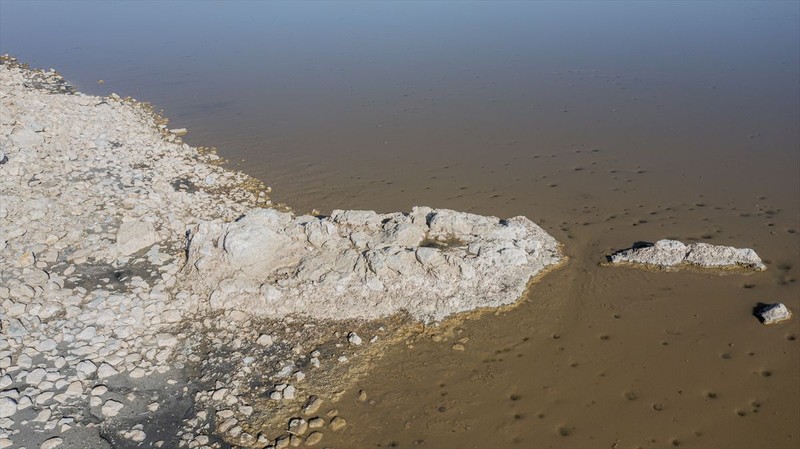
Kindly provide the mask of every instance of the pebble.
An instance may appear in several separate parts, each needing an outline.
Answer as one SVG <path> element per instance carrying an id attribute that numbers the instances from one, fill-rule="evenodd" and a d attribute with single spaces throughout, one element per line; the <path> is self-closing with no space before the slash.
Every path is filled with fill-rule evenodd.
<path id="1" fill-rule="evenodd" d="M 0 418 L 5 418 L 13 416 L 17 411 L 17 401 L 11 398 L 7 397 L 0 397 Z"/>
<path id="2" fill-rule="evenodd" d="M 274 444 L 275 449 L 284 449 L 290 446 L 290 437 L 288 436 L 282 436 L 275 441 L 275 446 Z"/>
<path id="3" fill-rule="evenodd" d="M 37 351 L 42 352 L 48 352 L 53 350 L 57 348 L 57 344 L 55 340 L 51 339 L 45 339 L 37 344 L 36 349 Z"/>
<path id="4" fill-rule="evenodd" d="M 265 334 L 261 334 L 256 341 L 257 344 L 268 347 L 272 345 L 273 343 L 273 337 L 269 335 Z"/>
<path id="5" fill-rule="evenodd" d="M 344 428 L 347 424 L 346 420 L 343 418 L 336 416 L 331 420 L 330 425 L 331 431 L 332 429 L 335 433 L 336 432 Z"/>
<path id="6" fill-rule="evenodd" d="M 294 386 L 290 385 L 283 390 L 282 395 L 284 399 L 294 399 L 296 390 Z"/>
<path id="7" fill-rule="evenodd" d="M 117 401 L 113 400 L 108 400 L 102 405 L 101 411 L 105 417 L 113 417 L 117 416 L 124 406 L 123 404 Z"/>
<path id="8" fill-rule="evenodd" d="M 59 437 L 54 437 L 44 441 L 40 446 L 40 449 L 53 449 L 59 446 L 63 443 L 63 439 Z"/>
<path id="9" fill-rule="evenodd" d="M 76 367 L 76 371 L 77 371 L 79 375 L 83 375 L 83 377 L 87 377 L 93 374 L 97 371 L 97 367 L 91 360 L 85 360 L 78 363 Z"/>
<path id="10" fill-rule="evenodd" d="M 292 433 L 298 435 L 302 435 L 307 431 L 308 427 L 308 422 L 301 418 L 294 418 L 289 421 L 288 430 Z"/>
<path id="11" fill-rule="evenodd" d="M 323 400 L 317 396 L 313 395 L 308 398 L 308 399 L 304 407 L 303 412 L 305 415 L 309 415 L 313 414 L 317 412 L 321 406 L 323 402 Z"/>
<path id="12" fill-rule="evenodd" d="M 323 435 L 321 432 L 312 432 L 306 437 L 305 444 L 308 446 L 313 446 L 321 442 Z"/>
<path id="13" fill-rule="evenodd" d="M 350 332 L 348 335 L 348 339 L 349 343 L 356 346 L 360 346 L 362 343 L 362 339 L 354 332 Z"/>
<path id="14" fill-rule="evenodd" d="M 99 379 L 103 379 L 119 374 L 119 372 L 112 366 L 106 363 L 102 363 L 97 371 L 97 376 Z"/>
<path id="15" fill-rule="evenodd" d="M 325 420 L 319 417 L 313 417 L 315 418 L 311 418 L 308 422 L 309 424 L 309 428 L 314 429 L 321 428 L 325 426 Z"/>
<path id="16" fill-rule="evenodd" d="M 128 431 L 122 433 L 123 437 L 134 442 L 143 442 L 146 438 L 146 434 L 143 430 L 136 429 Z"/>

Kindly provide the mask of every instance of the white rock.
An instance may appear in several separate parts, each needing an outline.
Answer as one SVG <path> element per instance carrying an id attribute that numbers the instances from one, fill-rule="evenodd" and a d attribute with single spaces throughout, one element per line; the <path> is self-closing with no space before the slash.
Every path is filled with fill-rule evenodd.
<path id="1" fill-rule="evenodd" d="M 48 352 L 53 350 L 57 348 L 57 343 L 52 339 L 46 339 L 44 340 L 39 342 L 36 347 L 36 350 L 40 352 Z"/>
<path id="2" fill-rule="evenodd" d="M 120 255 L 126 256 L 131 255 L 142 249 L 152 245 L 159 241 L 159 238 L 152 223 L 137 221 L 123 222 L 119 228 L 116 235 L 116 247 Z"/>
<path id="3" fill-rule="evenodd" d="M 134 442 L 143 442 L 146 438 L 146 433 L 141 430 L 135 429 L 130 431 L 126 431 L 122 433 L 123 437 L 130 440 Z"/>
<path id="4" fill-rule="evenodd" d="M 77 373 L 85 378 L 93 374 L 97 371 L 97 367 L 92 361 L 88 360 L 83 360 L 77 364 L 76 369 Z"/>
<path id="5" fill-rule="evenodd" d="M 97 375 L 99 379 L 103 379 L 119 374 L 119 372 L 112 366 L 107 363 L 102 363 L 97 371 Z"/>
<path id="6" fill-rule="evenodd" d="M 124 406 L 123 404 L 117 401 L 113 400 L 107 400 L 103 405 L 101 409 L 102 414 L 107 417 L 112 417 L 117 416 Z"/>
<path id="7" fill-rule="evenodd" d="M 82 331 L 76 335 L 77 340 L 89 341 L 96 337 L 96 328 L 93 326 L 89 326 L 85 328 Z"/>
<path id="8" fill-rule="evenodd" d="M 362 339 L 354 332 L 350 332 L 348 335 L 348 339 L 349 343 L 353 345 L 358 346 L 362 344 Z"/>
<path id="9" fill-rule="evenodd" d="M 46 422 L 50 419 L 51 413 L 52 413 L 50 409 L 44 409 L 32 420 L 35 422 L 42 422 L 42 423 Z"/>
<path id="10" fill-rule="evenodd" d="M 37 368 L 28 373 L 25 379 L 27 383 L 33 386 L 37 386 L 45 377 L 47 373 L 43 368 Z"/>
<path id="11" fill-rule="evenodd" d="M 22 128 L 11 134 L 11 141 L 14 146 L 21 149 L 25 149 L 40 146 L 44 143 L 44 137 L 40 134 L 33 131 L 27 128 Z"/>
<path id="12" fill-rule="evenodd" d="M 40 449 L 53 449 L 59 446 L 63 443 L 63 439 L 59 437 L 53 437 L 45 441 L 40 445 Z"/>
<path id="13" fill-rule="evenodd" d="M 284 399 L 294 399 L 296 390 L 294 386 L 290 385 L 283 390 L 282 395 Z"/>
<path id="14" fill-rule="evenodd" d="M 271 346 L 273 343 L 273 337 L 269 335 L 265 334 L 261 334 L 256 341 L 256 343 L 262 346 Z"/>
<path id="15" fill-rule="evenodd" d="M 5 418 L 13 416 L 17 410 L 17 403 L 14 399 L 7 397 L 0 397 L 0 418 Z"/>
<path id="16" fill-rule="evenodd" d="M 182 317 L 180 311 L 171 309 L 162 313 L 161 317 L 163 322 L 168 323 L 176 323 L 181 321 Z"/>
<path id="17" fill-rule="evenodd" d="M 81 396 L 83 393 L 83 386 L 82 382 L 78 381 L 73 381 L 75 382 L 70 383 L 66 390 L 66 394 L 70 396 L 77 397 Z"/>
<path id="18" fill-rule="evenodd" d="M 157 341 L 157 345 L 160 347 L 174 347 L 178 342 L 177 337 L 173 335 L 164 333 L 160 333 L 156 335 Z"/>
<path id="19" fill-rule="evenodd" d="M 610 264 L 625 264 L 642 265 L 665 269 L 678 268 L 682 266 L 694 266 L 704 268 L 742 268 L 761 272 L 767 268 L 753 249 L 741 249 L 727 246 L 713 245 L 705 243 L 694 243 L 687 245 L 675 240 L 660 240 L 653 244 L 645 242 L 638 242 L 629 249 L 616 252 L 608 257 Z"/>
<path id="20" fill-rule="evenodd" d="M 792 315 L 791 311 L 782 303 L 775 303 L 773 304 L 764 304 L 757 308 L 756 314 L 762 323 L 769 325 L 779 323 L 790 319 Z"/>

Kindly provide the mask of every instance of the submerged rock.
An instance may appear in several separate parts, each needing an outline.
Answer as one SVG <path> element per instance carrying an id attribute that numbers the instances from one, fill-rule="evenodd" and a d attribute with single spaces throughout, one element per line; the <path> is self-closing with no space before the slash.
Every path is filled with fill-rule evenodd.
<path id="1" fill-rule="evenodd" d="M 761 303 L 755 307 L 754 313 L 763 324 L 769 325 L 779 323 L 790 319 L 792 315 L 791 311 L 782 303 L 766 304 Z"/>
<path id="2" fill-rule="evenodd" d="M 234 223 L 215 221 L 201 223 L 191 231 L 187 262 L 183 274 L 196 291 L 205 291 L 213 309 L 236 309 L 255 315 L 279 317 L 295 314 L 325 319 L 374 318 L 391 315 L 403 309 L 419 320 L 434 321 L 455 313 L 483 307 L 495 307 L 513 303 L 522 295 L 531 277 L 562 260 L 559 244 L 539 226 L 522 216 L 506 220 L 442 209 L 415 207 L 411 213 L 378 214 L 372 211 L 334 211 L 330 217 L 296 216 L 271 209 L 255 209 Z"/>
<path id="3" fill-rule="evenodd" d="M 644 242 L 637 242 L 631 248 L 616 252 L 608 257 L 608 263 L 613 264 L 626 264 L 643 265 L 665 269 L 672 269 L 687 266 L 692 266 L 704 268 L 741 268 L 756 271 L 762 271 L 767 268 L 754 250 L 747 248 L 742 249 L 727 246 L 715 245 L 704 243 L 694 243 L 687 245 L 679 241 L 664 239 L 654 243 Z"/>

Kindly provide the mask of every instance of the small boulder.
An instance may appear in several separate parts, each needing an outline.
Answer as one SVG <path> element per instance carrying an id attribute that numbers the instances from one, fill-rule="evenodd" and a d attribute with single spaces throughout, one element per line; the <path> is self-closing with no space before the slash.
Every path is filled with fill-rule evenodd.
<path id="1" fill-rule="evenodd" d="M 782 303 L 767 304 L 759 303 L 754 310 L 754 314 L 763 324 L 768 325 L 779 323 L 790 319 L 792 315 L 791 311 Z"/>

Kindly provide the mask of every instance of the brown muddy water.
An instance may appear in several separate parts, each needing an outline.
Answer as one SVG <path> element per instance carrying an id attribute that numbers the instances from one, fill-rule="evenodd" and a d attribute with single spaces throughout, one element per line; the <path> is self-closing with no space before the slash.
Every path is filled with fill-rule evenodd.
<path id="1" fill-rule="evenodd" d="M 635 448 L 639 447 L 800 448 L 800 320 L 765 328 L 751 314 L 756 303 L 781 301 L 800 314 L 800 4 L 796 2 L 344 3 L 28 3 L 0 2 L 0 49 L 36 66 L 54 66 L 82 91 L 100 94 L 115 92 L 152 102 L 172 119 L 171 126 L 189 128 L 188 143 L 216 147 L 232 164 L 274 187 L 274 197 L 299 211 L 362 208 L 387 212 L 424 204 L 499 216 L 526 215 L 562 241 L 570 262 L 535 285 L 516 309 L 446 322 L 453 335 L 421 334 L 395 347 L 337 405 L 350 424 L 340 434 L 326 433 L 323 445 L 340 448 L 416 447 L 443 448 Z M 599 266 L 606 254 L 637 241 L 669 238 L 754 248 L 769 265 L 764 273 L 654 272 Z M 359 390 L 367 392 L 368 401 L 357 401 Z"/>

